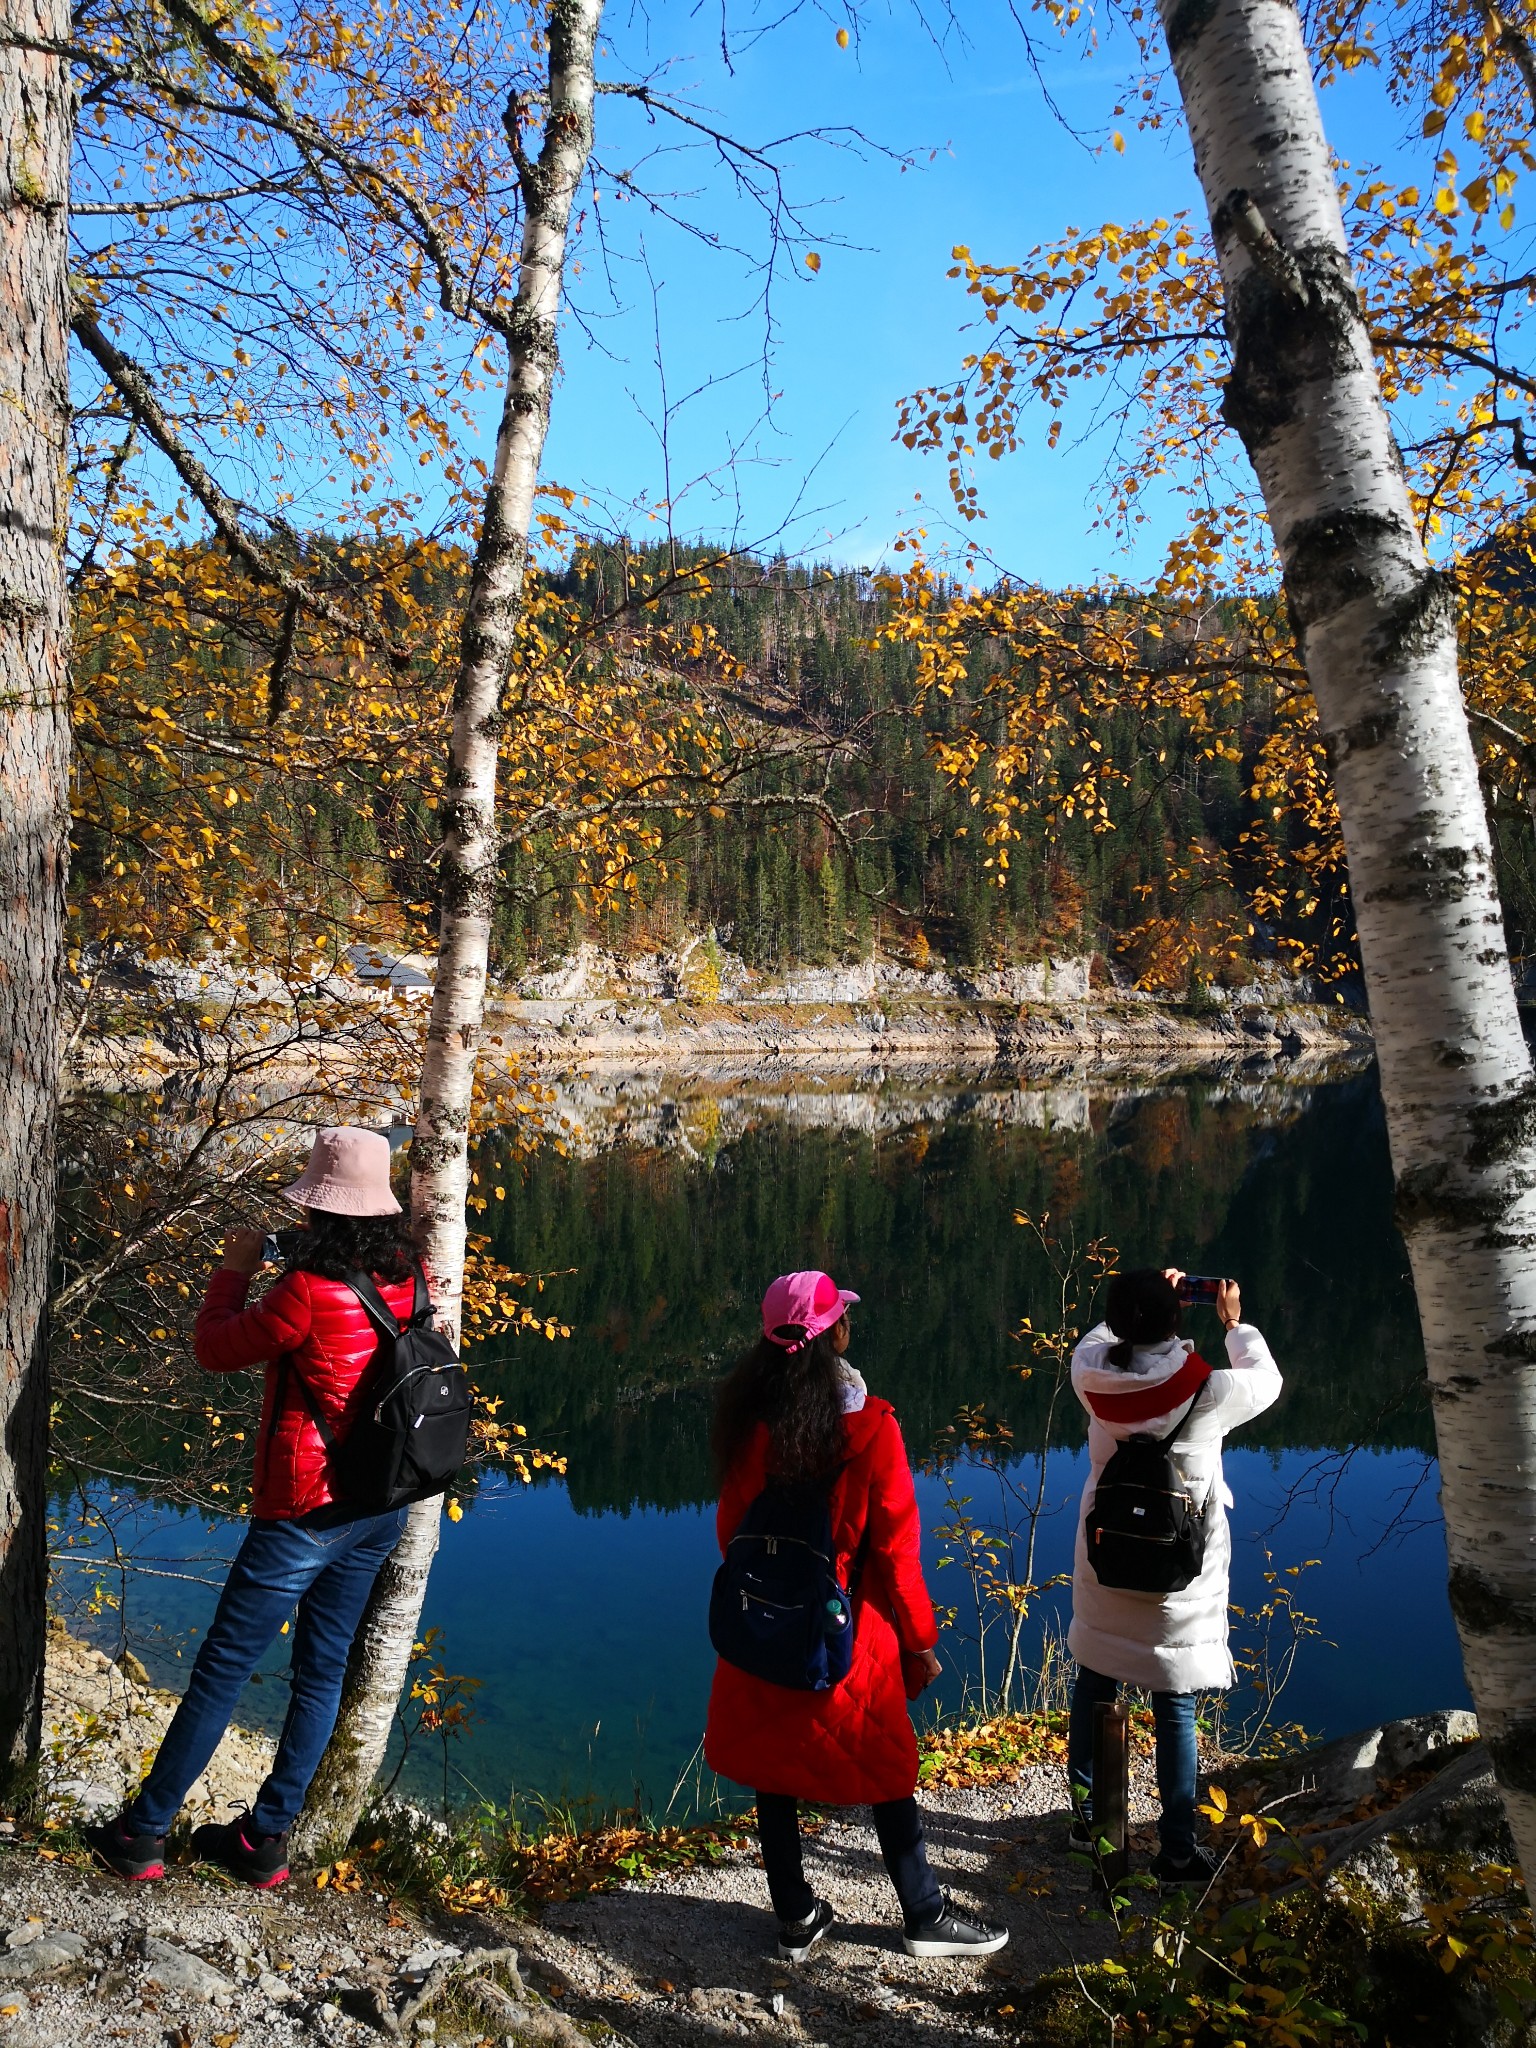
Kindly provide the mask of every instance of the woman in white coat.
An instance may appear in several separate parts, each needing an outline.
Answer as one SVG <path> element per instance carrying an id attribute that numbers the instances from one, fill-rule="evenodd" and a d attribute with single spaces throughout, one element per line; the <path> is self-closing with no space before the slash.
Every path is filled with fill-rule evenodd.
<path id="1" fill-rule="evenodd" d="M 1150 1269 L 1116 1275 L 1107 1292 L 1106 1319 L 1079 1342 L 1072 1361 L 1072 1386 L 1089 1415 L 1089 1467 L 1076 1539 L 1069 1648 L 1079 1667 L 1070 1710 L 1069 1766 L 1080 1841 L 1086 1834 L 1096 1705 L 1116 1698 L 1123 1683 L 1152 1693 L 1161 1814 L 1160 1849 L 1151 1873 L 1166 1884 L 1203 1883 L 1215 1866 L 1195 1840 L 1197 1691 L 1229 1688 L 1235 1678 L 1228 1642 L 1230 1535 L 1226 1511 L 1233 1503 L 1223 1477 L 1221 1451 L 1226 1434 L 1268 1408 L 1281 1392 L 1282 1378 L 1260 1332 L 1242 1320 L 1239 1284 L 1222 1281 L 1215 1308 L 1225 1331 L 1226 1367 L 1213 1369 L 1179 1333 L 1181 1271 Z M 1135 1435 L 1168 1437 L 1178 1425 L 1171 1451 L 1196 1503 L 1207 1504 L 1203 1568 L 1184 1590 L 1163 1595 L 1102 1586 L 1089 1561 L 1084 1527 L 1101 1474 L 1120 1442 Z"/>

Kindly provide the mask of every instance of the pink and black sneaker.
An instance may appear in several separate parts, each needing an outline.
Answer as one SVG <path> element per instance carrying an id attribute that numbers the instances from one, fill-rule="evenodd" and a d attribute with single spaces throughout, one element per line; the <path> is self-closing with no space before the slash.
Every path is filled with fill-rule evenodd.
<path id="1" fill-rule="evenodd" d="M 255 1828 L 248 1813 L 227 1823 L 207 1823 L 197 1828 L 190 1839 L 193 1859 L 216 1864 L 240 1881 L 257 1888 L 270 1889 L 286 1881 L 289 1875 L 288 1833 L 265 1834 Z"/>
<path id="2" fill-rule="evenodd" d="M 144 1832 L 134 1827 L 125 1811 L 110 1821 L 87 1826 L 83 1831 L 86 1841 L 98 1859 L 117 1875 L 129 1881 L 157 1880 L 164 1877 L 165 1835 Z"/>

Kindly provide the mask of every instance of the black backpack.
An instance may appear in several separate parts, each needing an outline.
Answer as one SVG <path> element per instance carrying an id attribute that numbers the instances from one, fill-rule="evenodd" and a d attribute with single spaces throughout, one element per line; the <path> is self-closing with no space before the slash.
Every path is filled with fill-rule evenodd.
<path id="1" fill-rule="evenodd" d="M 1085 1523 L 1087 1556 L 1100 1583 L 1106 1587 L 1165 1595 L 1183 1590 L 1199 1575 L 1204 1559 L 1208 1500 L 1198 1506 L 1172 1456 L 1172 1446 L 1201 1396 L 1197 1394 L 1166 1437 L 1136 1435 L 1121 1442 L 1103 1469 Z"/>
<path id="2" fill-rule="evenodd" d="M 710 1639 L 720 1658 L 753 1676 L 788 1689 L 822 1691 L 839 1684 L 851 1670 L 855 1632 L 854 1594 L 867 1541 L 867 1528 L 846 1587 L 837 1577 L 828 1493 L 815 1488 L 795 1488 L 769 1483 L 748 1507 L 714 1579 L 709 1612 Z"/>
<path id="3" fill-rule="evenodd" d="M 473 1397 L 469 1379 L 448 1338 L 436 1329 L 424 1275 L 418 1263 L 413 1270 L 414 1290 L 411 1310 L 404 1324 L 397 1321 L 371 1277 L 356 1271 L 345 1280 L 380 1331 L 376 1354 L 365 1375 L 367 1405 L 339 1439 L 330 1428 L 301 1372 L 292 1365 L 299 1391 L 325 1447 L 338 1499 L 358 1514 L 379 1513 L 443 1493 L 465 1461 Z"/>

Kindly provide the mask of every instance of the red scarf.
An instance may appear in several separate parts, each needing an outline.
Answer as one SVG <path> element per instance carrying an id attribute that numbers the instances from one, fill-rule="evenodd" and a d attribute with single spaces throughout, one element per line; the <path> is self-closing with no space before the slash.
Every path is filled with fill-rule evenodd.
<path id="1" fill-rule="evenodd" d="M 1137 1386 L 1124 1393 L 1085 1392 L 1085 1398 L 1094 1415 L 1106 1423 L 1133 1425 L 1169 1414 L 1194 1398 L 1209 1378 L 1213 1369 L 1197 1352 L 1191 1352 L 1177 1371 L 1168 1378 L 1149 1386 Z"/>

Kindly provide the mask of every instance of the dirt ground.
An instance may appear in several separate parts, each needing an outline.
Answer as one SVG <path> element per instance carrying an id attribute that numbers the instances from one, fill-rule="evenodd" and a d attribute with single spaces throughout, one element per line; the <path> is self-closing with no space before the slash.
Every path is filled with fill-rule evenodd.
<path id="1" fill-rule="evenodd" d="M 1059 1769 L 1039 1767 L 1009 1785 L 923 1796 L 932 1859 L 960 1901 L 1008 1924 L 1013 1939 L 994 1959 L 918 1962 L 902 1951 L 896 1909 L 866 1816 L 854 1812 L 827 1822 L 807 1847 L 807 1873 L 838 1914 L 838 1928 L 798 1969 L 778 1963 L 761 1870 L 752 1850 L 732 1851 L 714 1865 L 547 1907 L 531 1919 L 425 1917 L 371 1888 L 338 1895 L 302 1875 L 271 1895 L 236 1888 L 208 1871 L 177 1865 L 163 1882 L 135 1887 L 0 1832 L 0 2048 L 284 2048 L 314 2038 L 338 2048 L 382 2039 L 437 2044 L 625 2039 L 643 2048 L 738 2039 L 911 2048 L 963 2033 L 979 2040 L 1003 2038 L 1020 1985 L 1072 1958 L 1104 1953 L 1104 1926 L 1090 1917 L 1085 1878 L 1065 1854 L 1065 1804 Z M 436 1982 L 441 1995 L 414 2014 L 411 2003 Z M 1137 1812 L 1148 1817 L 1147 1786 L 1138 1784 Z"/>

